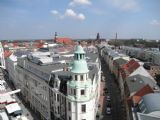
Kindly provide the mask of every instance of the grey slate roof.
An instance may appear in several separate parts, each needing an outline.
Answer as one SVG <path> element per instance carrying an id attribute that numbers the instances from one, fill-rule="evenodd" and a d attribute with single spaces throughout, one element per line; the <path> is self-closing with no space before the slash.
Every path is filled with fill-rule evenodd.
<path id="1" fill-rule="evenodd" d="M 151 93 L 146 95 L 145 94 L 142 98 L 143 102 L 144 103 L 147 110 L 146 113 L 150 113 L 156 111 L 160 111 L 160 93 Z"/>
<path id="2" fill-rule="evenodd" d="M 18 61 L 18 65 L 20 65 L 20 66 L 25 68 L 26 66 L 26 68 L 30 66 L 32 66 L 28 69 L 33 69 L 31 70 L 33 74 L 37 73 L 38 75 L 36 76 L 43 76 L 40 74 L 38 74 L 42 72 L 43 73 L 47 75 L 49 79 L 49 77 L 50 75 L 53 70 L 56 75 L 56 73 L 59 74 L 64 75 L 68 72 L 64 72 L 62 69 L 67 67 L 71 67 L 71 65 L 73 61 L 73 57 L 69 57 L 69 58 L 62 56 L 60 58 L 55 60 L 55 62 L 58 61 L 63 60 L 67 60 L 65 61 L 69 64 L 52 63 L 47 64 L 49 65 L 45 64 L 47 65 L 41 65 L 34 63 L 28 59 L 26 58 L 28 57 L 23 58 L 19 58 Z M 96 53 L 87 53 L 86 56 L 87 57 L 90 59 L 87 59 L 87 63 L 89 67 L 92 63 L 93 64 L 92 67 L 95 64 L 97 64 L 96 61 L 98 57 L 98 54 Z M 97 73 L 97 68 L 95 67 L 93 67 L 93 69 L 89 71 L 89 75 L 92 80 L 94 74 Z M 22 64 L 21 66 L 21 63 L 25 63 L 24 67 Z M 34 71 L 42 71 L 38 73 Z M 99 62 L 98 60 L 97 62 Z M 61 72 L 60 70 L 61 68 Z M 71 72 L 70 73 L 71 75 Z"/>
<path id="3" fill-rule="evenodd" d="M 123 64 L 127 63 L 127 60 L 123 59 L 124 58 L 121 58 L 114 60 L 114 63 L 119 66 L 123 65 Z"/>
<path id="4" fill-rule="evenodd" d="M 136 75 L 132 76 L 131 76 L 126 79 L 126 82 L 129 89 L 130 94 L 131 94 L 139 90 L 144 87 L 144 86 L 148 84 L 151 88 L 155 87 L 156 85 L 153 81 L 153 80 L 148 77 L 143 76 L 139 74 Z"/>
<path id="5" fill-rule="evenodd" d="M 147 114 L 138 113 L 138 120 L 159 120 L 160 118 L 152 116 L 146 115 Z"/>

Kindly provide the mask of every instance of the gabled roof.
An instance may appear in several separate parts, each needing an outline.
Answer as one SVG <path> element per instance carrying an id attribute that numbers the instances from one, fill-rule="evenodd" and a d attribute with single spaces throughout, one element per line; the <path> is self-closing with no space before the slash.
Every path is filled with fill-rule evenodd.
<path id="1" fill-rule="evenodd" d="M 140 64 L 136 61 L 133 59 L 132 58 L 129 62 L 123 65 L 122 65 L 121 69 L 121 73 L 124 80 L 126 77 L 127 77 L 139 67 L 140 67 Z"/>
<path id="2" fill-rule="evenodd" d="M 141 89 L 148 84 L 151 88 L 153 88 L 157 86 L 153 81 L 151 81 L 153 80 L 148 77 L 142 75 L 136 74 L 138 75 L 131 76 L 126 79 L 126 82 L 129 90 L 130 96 L 131 96 Z"/>
<path id="3" fill-rule="evenodd" d="M 154 93 L 153 88 L 151 88 L 148 84 L 146 85 L 141 89 L 139 90 L 135 93 L 135 96 L 141 96 L 141 97 L 149 93 Z"/>
<path id="4" fill-rule="evenodd" d="M 138 104 L 138 103 L 144 95 L 151 93 L 154 93 L 153 88 L 151 88 L 148 84 L 146 85 L 139 90 L 133 95 L 135 96 L 132 96 L 132 100 L 134 104 Z"/>
<path id="5" fill-rule="evenodd" d="M 141 67 L 138 67 L 135 71 L 130 74 L 130 76 L 133 76 L 138 74 L 151 78 L 149 79 L 153 79 L 151 80 L 156 83 L 156 82 L 150 74 L 145 70 L 143 66 L 139 66 Z"/>

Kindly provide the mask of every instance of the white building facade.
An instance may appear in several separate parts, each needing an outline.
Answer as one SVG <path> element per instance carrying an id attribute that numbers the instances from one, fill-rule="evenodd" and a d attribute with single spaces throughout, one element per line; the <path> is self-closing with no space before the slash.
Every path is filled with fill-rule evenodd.
<path id="1" fill-rule="evenodd" d="M 0 66 L 5 69 L 5 64 L 4 51 L 1 41 L 0 44 L 0 61 L 1 65 Z"/>

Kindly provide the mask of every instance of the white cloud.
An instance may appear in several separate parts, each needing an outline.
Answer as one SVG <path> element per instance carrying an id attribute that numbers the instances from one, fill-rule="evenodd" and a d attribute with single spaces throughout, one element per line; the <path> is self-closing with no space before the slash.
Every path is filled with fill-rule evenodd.
<path id="1" fill-rule="evenodd" d="M 77 14 L 71 9 L 66 9 L 65 16 L 73 17 L 77 17 Z"/>
<path id="2" fill-rule="evenodd" d="M 137 0 L 105 0 L 114 6 L 122 10 L 131 10 L 136 11 L 140 8 L 139 7 Z"/>
<path id="3" fill-rule="evenodd" d="M 79 5 L 90 5 L 91 3 L 91 1 L 89 0 L 71 0 L 73 1 L 69 3 L 70 6 Z"/>
<path id="4" fill-rule="evenodd" d="M 62 13 L 60 13 L 56 10 L 51 10 L 51 14 L 54 14 L 52 15 L 59 17 L 57 18 L 63 19 L 64 17 L 64 16 L 60 14 Z"/>
<path id="5" fill-rule="evenodd" d="M 155 19 L 151 21 L 150 24 L 156 26 L 160 26 L 160 21 L 159 21 Z"/>
<path id="6" fill-rule="evenodd" d="M 52 10 L 51 13 L 55 15 L 58 15 L 60 13 L 56 10 Z"/>
<path id="7" fill-rule="evenodd" d="M 85 15 L 81 13 L 76 13 L 74 10 L 70 9 L 66 9 L 65 13 L 64 14 L 60 14 L 57 10 L 52 10 L 51 13 L 61 19 L 66 18 L 64 17 L 72 18 L 83 21 L 84 19 L 85 21 Z"/>
<path id="8" fill-rule="evenodd" d="M 85 18 L 84 14 L 80 13 L 80 15 L 79 13 L 77 17 L 79 18 L 77 19 L 84 20 L 85 20 Z"/>

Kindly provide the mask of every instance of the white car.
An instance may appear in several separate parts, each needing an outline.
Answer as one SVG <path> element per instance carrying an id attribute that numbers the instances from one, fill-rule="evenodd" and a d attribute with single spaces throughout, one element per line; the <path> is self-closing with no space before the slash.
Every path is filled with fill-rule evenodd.
<path id="1" fill-rule="evenodd" d="M 111 113 L 111 109 L 112 108 L 108 107 L 106 109 L 106 114 L 110 115 Z"/>
<path id="2" fill-rule="evenodd" d="M 107 101 L 111 101 L 111 97 L 107 95 L 106 98 Z"/>

